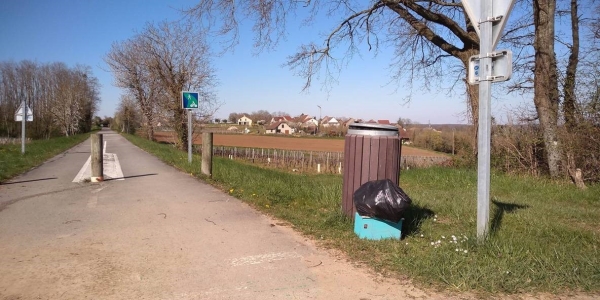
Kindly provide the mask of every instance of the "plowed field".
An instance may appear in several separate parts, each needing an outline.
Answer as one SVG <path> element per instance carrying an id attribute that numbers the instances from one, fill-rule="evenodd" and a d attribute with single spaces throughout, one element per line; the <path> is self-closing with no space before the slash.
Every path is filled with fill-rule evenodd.
<path id="1" fill-rule="evenodd" d="M 291 137 L 264 136 L 256 135 L 220 134 L 214 134 L 212 143 L 216 146 L 229 146 L 236 147 L 259 148 L 313 151 L 344 152 L 344 139 L 338 139 L 311 138 Z M 446 156 L 443 154 L 426 150 L 419 149 L 404 145 L 402 148 L 402 155 L 407 156 Z M 158 141 L 169 142 L 173 142 L 172 132 L 156 132 L 155 136 Z M 202 144 L 202 140 L 200 136 L 193 140 L 193 144 Z"/>

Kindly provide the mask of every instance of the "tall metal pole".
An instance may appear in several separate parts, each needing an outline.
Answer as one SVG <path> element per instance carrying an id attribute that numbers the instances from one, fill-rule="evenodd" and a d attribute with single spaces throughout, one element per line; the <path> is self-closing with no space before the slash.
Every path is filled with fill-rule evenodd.
<path id="1" fill-rule="evenodd" d="M 490 151 L 491 129 L 491 89 L 492 61 L 491 56 L 493 43 L 492 30 L 492 0 L 481 0 L 480 31 L 480 58 L 479 62 L 480 68 L 479 97 L 479 115 L 478 138 L 478 157 L 477 212 L 477 237 L 480 242 L 484 241 L 487 236 L 489 227 L 490 185 Z"/>
<path id="2" fill-rule="evenodd" d="M 321 106 L 317 105 L 319 108 L 319 118 L 318 122 L 317 131 L 318 132 L 320 131 L 321 119 Z"/>
<path id="3" fill-rule="evenodd" d="M 188 109 L 188 163 L 191 163 L 192 161 L 192 114 L 190 109 Z"/>
<path id="4" fill-rule="evenodd" d="M 21 146 L 22 154 L 26 153 L 25 152 L 25 140 L 26 136 L 25 132 L 26 128 L 27 108 L 25 101 L 26 100 L 23 100 L 22 105 L 22 113 L 23 111 L 22 118 L 22 148 Z"/>

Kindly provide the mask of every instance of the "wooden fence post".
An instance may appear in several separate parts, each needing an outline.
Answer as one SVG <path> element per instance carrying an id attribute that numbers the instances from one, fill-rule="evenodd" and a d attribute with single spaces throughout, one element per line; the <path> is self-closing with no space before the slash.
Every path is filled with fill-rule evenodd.
<path id="1" fill-rule="evenodd" d="M 103 134 L 92 134 L 91 137 L 91 179 L 90 177 L 91 182 L 98 182 L 103 181 Z"/>
<path id="2" fill-rule="evenodd" d="M 213 132 L 202 132 L 202 157 L 201 170 L 202 174 L 209 176 L 207 177 L 212 177 L 212 162 L 213 140 Z"/>

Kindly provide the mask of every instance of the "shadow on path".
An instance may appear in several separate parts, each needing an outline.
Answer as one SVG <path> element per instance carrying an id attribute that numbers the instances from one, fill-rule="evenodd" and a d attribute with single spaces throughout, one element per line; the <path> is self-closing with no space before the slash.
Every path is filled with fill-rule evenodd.
<path id="1" fill-rule="evenodd" d="M 53 180 L 58 179 L 57 177 L 54 177 L 50 178 L 46 178 L 36 179 L 20 181 L 6 182 L 0 182 L 0 185 L 8 185 L 13 184 L 24 183 L 40 181 Z"/>
<path id="2" fill-rule="evenodd" d="M 135 175 L 127 176 L 112 178 L 105 179 L 104 181 L 109 181 L 123 179 L 127 179 L 140 177 L 153 176 L 158 175 L 158 173 L 149 173 L 151 174 L 147 174 Z"/>

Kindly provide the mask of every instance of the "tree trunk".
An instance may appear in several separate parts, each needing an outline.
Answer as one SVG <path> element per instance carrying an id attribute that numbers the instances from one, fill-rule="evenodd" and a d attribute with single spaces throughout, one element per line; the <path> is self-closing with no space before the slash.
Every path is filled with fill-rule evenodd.
<path id="1" fill-rule="evenodd" d="M 146 112 L 147 124 L 147 136 L 150 141 L 155 141 L 154 134 L 154 121 L 153 114 L 148 112 Z"/>
<path id="2" fill-rule="evenodd" d="M 575 87 L 577 66 L 579 59 L 579 20 L 577 6 L 577 0 L 571 0 L 571 22 L 572 44 L 570 50 L 570 54 L 567 67 L 564 88 L 564 95 L 563 112 L 567 129 L 571 134 L 576 126 Z"/>
<path id="3" fill-rule="evenodd" d="M 477 148 L 478 122 L 479 112 L 478 114 L 479 106 L 479 86 L 469 84 L 465 79 L 466 89 L 466 106 L 467 108 L 466 117 L 469 123 L 473 125 L 470 130 L 470 135 L 472 138 L 471 142 L 472 148 L 473 159 L 477 158 Z M 460 54 L 459 58 L 463 64 L 464 68 L 468 73 L 469 61 L 470 57 L 479 53 L 479 49 L 470 49 Z"/>
<path id="4" fill-rule="evenodd" d="M 554 26 L 554 18 L 556 6 L 556 0 L 533 0 L 534 12 L 535 38 L 534 46 L 535 52 L 534 89 L 534 102 L 543 134 L 546 160 L 549 172 L 551 177 L 555 178 L 560 175 L 560 146 L 557 133 L 558 105 L 559 101 L 557 70 L 557 66 L 554 48 L 554 39 L 555 35 Z"/>
<path id="5" fill-rule="evenodd" d="M 579 47 L 580 43 L 579 36 L 579 21 L 577 0 L 571 0 L 571 10 L 570 14 L 571 20 L 572 45 L 570 49 L 570 54 L 567 67 L 564 88 L 564 93 L 563 112 L 565 120 L 566 136 L 570 138 L 577 138 L 578 133 L 577 128 L 575 85 L 577 68 L 579 59 Z M 576 166 L 573 142 L 569 146 L 563 145 L 565 149 L 565 156 L 567 159 L 567 172 L 578 188 L 582 189 L 586 189 L 582 176 L 582 172 Z"/>
<path id="6" fill-rule="evenodd" d="M 178 141 L 177 141 L 179 149 L 184 151 L 188 151 L 188 137 L 187 114 L 187 110 L 180 108 L 174 109 L 175 130 L 177 134 Z"/>

